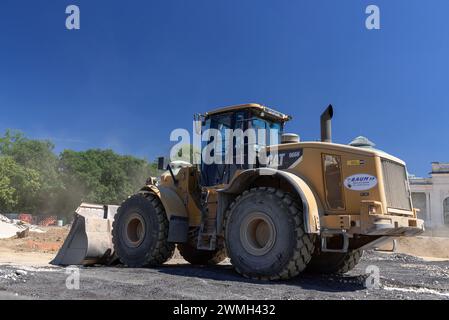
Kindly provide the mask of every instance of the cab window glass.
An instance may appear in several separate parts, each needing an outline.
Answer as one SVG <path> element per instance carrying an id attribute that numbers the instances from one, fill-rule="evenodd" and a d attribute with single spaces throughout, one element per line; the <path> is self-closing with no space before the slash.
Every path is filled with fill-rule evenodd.
<path id="1" fill-rule="evenodd" d="M 255 129 L 256 131 L 256 136 L 257 134 L 257 130 L 261 129 L 262 130 L 266 130 L 265 139 L 259 141 L 259 137 L 257 137 L 257 144 L 261 146 L 276 144 L 280 144 L 280 139 L 282 132 L 282 128 L 281 124 L 276 122 L 272 122 L 268 120 L 259 118 L 254 116 L 251 120 L 251 128 Z M 269 130 L 275 130 L 276 134 L 276 138 L 271 136 L 273 132 Z"/>

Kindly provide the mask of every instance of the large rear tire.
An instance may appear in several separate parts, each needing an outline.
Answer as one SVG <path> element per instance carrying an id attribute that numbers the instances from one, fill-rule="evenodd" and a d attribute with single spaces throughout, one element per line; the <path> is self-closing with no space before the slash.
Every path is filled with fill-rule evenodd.
<path id="1" fill-rule="evenodd" d="M 178 249 L 183 258 L 191 264 L 196 265 L 215 265 L 223 261 L 226 257 L 226 253 L 224 248 L 220 248 L 212 251 L 205 250 L 201 250 L 197 249 L 188 243 L 183 244 L 178 244 Z"/>
<path id="2" fill-rule="evenodd" d="M 224 223 L 225 229 L 225 239 L 226 249 L 233 265 L 238 272 L 248 278 L 264 280 L 273 280 L 288 279 L 296 276 L 305 269 L 314 250 L 314 235 L 304 233 L 303 213 L 301 204 L 289 194 L 279 189 L 263 187 L 259 187 L 246 191 L 233 202 L 226 214 Z"/>
<path id="3" fill-rule="evenodd" d="M 130 267 L 141 267 L 158 265 L 162 264 L 168 260 L 173 256 L 175 245 L 167 241 L 169 224 L 164 208 L 158 197 L 152 194 L 136 194 L 124 201 L 118 210 L 113 223 L 112 238 L 115 252 L 123 264 Z"/>
<path id="4" fill-rule="evenodd" d="M 312 257 L 311 261 L 307 267 L 307 271 L 314 273 L 335 274 L 343 274 L 353 269 L 357 265 L 361 258 L 363 254 L 363 250 L 357 249 L 350 251 L 346 253 L 322 252 L 315 252 Z"/>
<path id="5" fill-rule="evenodd" d="M 215 265 L 223 261 L 226 257 L 226 252 L 223 241 L 221 239 L 217 239 L 217 245 L 215 250 L 201 250 L 196 247 L 198 240 L 199 228 L 198 227 L 194 228 L 191 228 L 189 232 L 188 242 L 176 245 L 182 257 L 192 265 Z"/>

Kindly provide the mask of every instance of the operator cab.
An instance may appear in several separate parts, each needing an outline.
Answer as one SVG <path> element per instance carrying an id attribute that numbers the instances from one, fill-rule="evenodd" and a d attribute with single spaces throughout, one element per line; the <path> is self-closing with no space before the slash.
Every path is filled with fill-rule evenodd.
<path id="1" fill-rule="evenodd" d="M 201 182 L 202 186 L 212 186 L 229 183 L 236 171 L 239 170 L 249 169 L 257 166 L 253 159 L 248 159 L 248 150 L 257 150 L 261 147 L 269 145 L 280 144 L 285 122 L 289 121 L 292 117 L 258 104 L 245 104 L 221 108 L 201 115 L 202 123 L 202 134 L 208 132 L 207 138 L 202 143 L 202 150 L 206 150 L 207 145 L 215 147 L 209 149 L 209 158 L 205 160 L 202 156 L 201 167 Z M 255 133 L 254 138 L 250 140 L 248 137 L 251 131 Z M 229 134 L 229 130 L 233 130 L 232 143 L 230 147 L 231 140 Z M 209 129 L 216 129 L 211 131 L 219 132 L 219 136 L 215 136 Z M 216 137 L 222 140 L 214 142 Z M 240 151 L 243 146 L 243 158 Z M 226 160 L 232 157 L 232 161 Z M 254 130 L 247 131 L 249 128 Z"/>

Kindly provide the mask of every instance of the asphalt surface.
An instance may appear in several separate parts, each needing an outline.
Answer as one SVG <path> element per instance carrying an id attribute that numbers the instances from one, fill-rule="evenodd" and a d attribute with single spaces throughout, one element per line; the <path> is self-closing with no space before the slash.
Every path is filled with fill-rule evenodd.
<path id="1" fill-rule="evenodd" d="M 69 274 L 71 269 L 59 267 L 0 266 L 0 299 L 161 299 L 336 299 L 340 300 L 347 299 L 449 299 L 449 261 L 429 262 L 409 255 L 366 252 L 358 266 L 350 272 L 342 276 L 330 275 L 303 274 L 289 281 L 275 282 L 252 281 L 242 277 L 234 271 L 231 265 L 220 265 L 213 267 L 201 267 L 184 264 L 168 264 L 152 269 L 130 269 L 122 267 L 84 267 L 79 269 L 79 289 L 76 288 L 76 273 Z M 377 273 L 369 275 L 369 270 L 379 270 L 379 282 L 375 282 Z M 380 285 L 372 287 L 371 283 Z"/>

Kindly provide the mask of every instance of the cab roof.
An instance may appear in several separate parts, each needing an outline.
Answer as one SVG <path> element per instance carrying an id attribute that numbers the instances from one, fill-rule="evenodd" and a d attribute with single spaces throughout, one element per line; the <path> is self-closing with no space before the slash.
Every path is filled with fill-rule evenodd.
<path id="1" fill-rule="evenodd" d="M 292 119 L 292 117 L 270 108 L 256 103 L 250 103 L 246 104 L 243 104 L 224 107 L 220 108 L 207 112 L 202 116 L 207 117 L 214 115 L 245 109 L 252 109 L 257 110 L 266 114 L 266 116 L 273 118 L 279 121 L 284 122 L 288 121 Z"/>

